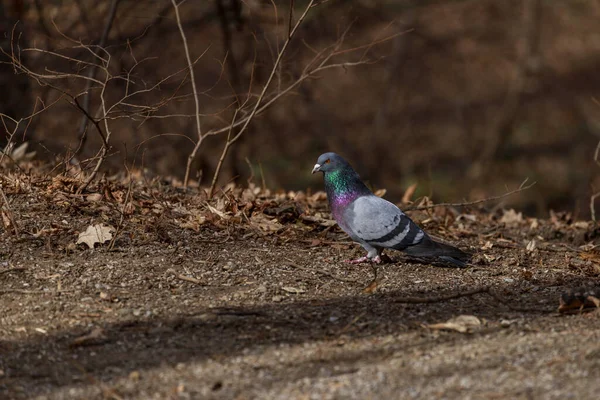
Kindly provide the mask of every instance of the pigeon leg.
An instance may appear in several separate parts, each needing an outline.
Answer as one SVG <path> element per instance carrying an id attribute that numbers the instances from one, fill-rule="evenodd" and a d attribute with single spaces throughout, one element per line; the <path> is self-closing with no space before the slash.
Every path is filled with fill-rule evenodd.
<path id="1" fill-rule="evenodd" d="M 354 264 L 365 263 L 363 262 L 368 262 L 371 260 L 366 256 L 364 256 L 357 259 L 351 260 L 345 260 L 346 263 Z"/>

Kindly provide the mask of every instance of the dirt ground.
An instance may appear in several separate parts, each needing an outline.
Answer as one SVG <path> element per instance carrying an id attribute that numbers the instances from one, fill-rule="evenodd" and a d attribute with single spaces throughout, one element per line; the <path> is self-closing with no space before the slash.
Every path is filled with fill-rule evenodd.
<path id="1" fill-rule="evenodd" d="M 256 189 L 226 191 L 210 201 L 193 190 L 188 194 L 159 180 L 140 180 L 130 186 L 109 180 L 79 196 L 76 181 L 5 173 L 0 178 L 10 206 L 4 206 L 0 274 L 0 397 L 8 399 L 304 399 L 380 398 L 541 399 L 596 399 L 600 390 L 600 311 L 558 314 L 560 294 L 584 285 L 598 286 L 600 255 L 593 249 L 599 232 L 595 224 L 571 221 L 569 215 L 555 214 L 548 220 L 531 220 L 511 211 L 484 212 L 439 208 L 410 214 L 431 233 L 475 252 L 473 265 L 465 269 L 446 268 L 413 262 L 391 252 L 394 262 L 378 268 L 378 281 L 367 288 L 374 274 L 368 265 L 351 266 L 342 261 L 362 253 L 330 222 L 322 193 L 275 195 Z M 115 241 L 96 244 L 94 250 L 74 243 L 87 226 L 102 223 L 117 229 Z M 465 314 L 473 324 L 434 326 Z"/>

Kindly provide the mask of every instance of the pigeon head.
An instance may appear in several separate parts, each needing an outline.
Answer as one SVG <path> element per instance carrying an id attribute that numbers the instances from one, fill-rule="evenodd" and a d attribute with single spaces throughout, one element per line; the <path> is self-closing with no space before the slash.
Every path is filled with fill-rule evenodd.
<path id="1" fill-rule="evenodd" d="M 320 155 L 312 171 L 313 174 L 317 172 L 329 173 L 338 171 L 342 169 L 351 168 L 349 164 L 340 156 L 338 154 L 331 152 Z"/>
<path id="2" fill-rule="evenodd" d="M 320 155 L 312 171 L 313 173 L 318 172 L 323 172 L 324 176 L 324 181 L 328 199 L 333 212 L 334 216 L 355 199 L 363 195 L 371 194 L 371 192 L 365 185 L 349 163 L 336 153 L 330 152 Z"/>

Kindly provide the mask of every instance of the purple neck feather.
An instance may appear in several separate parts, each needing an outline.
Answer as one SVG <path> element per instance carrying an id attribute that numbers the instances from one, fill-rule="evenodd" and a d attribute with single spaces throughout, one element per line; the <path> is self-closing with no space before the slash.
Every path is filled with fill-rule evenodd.
<path id="1" fill-rule="evenodd" d="M 347 167 L 331 172 L 326 172 L 324 176 L 325 186 L 331 211 L 335 219 L 339 221 L 342 214 L 347 206 L 360 196 L 367 195 L 372 193 L 360 179 L 357 173 L 351 167 Z"/>

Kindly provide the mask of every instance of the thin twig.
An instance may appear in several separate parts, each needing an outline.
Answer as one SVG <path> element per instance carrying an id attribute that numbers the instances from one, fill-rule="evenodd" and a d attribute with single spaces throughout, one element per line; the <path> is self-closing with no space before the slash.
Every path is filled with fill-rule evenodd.
<path id="1" fill-rule="evenodd" d="M 5 270 L 0 270 L 0 274 L 8 273 L 18 271 L 23 271 L 27 269 L 24 267 L 10 267 L 12 268 L 3 269 Z"/>
<path id="2" fill-rule="evenodd" d="M 232 119 L 231 128 L 228 132 L 226 143 L 224 147 L 220 158 L 217 165 L 211 184 L 209 192 L 209 198 L 213 198 L 215 188 L 221 169 L 230 147 L 234 142 L 229 139 L 231 139 L 231 135 L 236 118 L 240 108 L 236 108 Z"/>
<path id="3" fill-rule="evenodd" d="M 463 292 L 459 292 L 446 295 L 437 296 L 433 297 L 400 297 L 393 300 L 396 303 L 417 304 L 421 304 L 436 303 L 456 299 L 463 297 L 467 297 L 483 293 L 489 293 L 490 287 L 484 286 Z"/>
<path id="4" fill-rule="evenodd" d="M 591 217 L 592 221 L 596 222 L 595 204 L 595 200 L 600 196 L 600 192 L 593 193 L 590 199 L 590 209 Z M 599 160 L 600 152 L 600 141 L 599 141 L 596 147 L 594 154 L 594 161 L 599 167 L 600 165 L 600 158 Z"/>
<path id="5" fill-rule="evenodd" d="M 133 184 L 134 180 L 129 169 L 125 163 L 125 166 L 128 174 L 129 182 L 128 189 L 123 203 L 120 212 L 121 216 L 116 228 L 115 233 L 108 247 L 109 251 L 112 251 L 118 236 L 120 234 L 123 227 L 125 217 L 128 205 L 132 196 L 133 190 Z"/>
<path id="6" fill-rule="evenodd" d="M 597 165 L 600 166 L 600 158 L 599 160 L 600 152 L 600 141 L 599 141 L 596 147 L 594 154 L 594 160 Z"/>
<path id="7" fill-rule="evenodd" d="M 198 279 L 188 276 L 180 274 L 178 274 L 174 276 L 176 277 L 176 278 L 181 280 L 199 285 L 205 286 L 205 284 L 201 281 Z"/>
<path id="8" fill-rule="evenodd" d="M 535 185 L 537 183 L 535 182 L 525 186 L 528 179 L 525 179 L 517 189 L 508 192 L 498 196 L 495 196 L 478 200 L 469 202 L 455 203 L 439 203 L 431 205 L 422 206 L 410 207 L 405 208 L 405 211 L 422 210 L 430 209 L 440 207 L 461 207 L 470 206 L 482 203 L 501 199 L 512 195 L 528 189 Z"/>
<path id="9" fill-rule="evenodd" d="M 591 217 L 592 221 L 596 222 L 595 204 L 595 200 L 600 196 L 600 192 L 596 192 L 598 193 L 594 193 L 590 198 L 590 207 Z"/>
<path id="10" fill-rule="evenodd" d="M 11 210 L 10 205 L 2 187 L 2 185 L 0 185 L 0 193 L 5 204 L 6 210 L 6 214 L 9 219 L 14 231 L 14 233 L 17 237 L 19 234 L 19 230 L 13 214 Z"/>
<path id="11" fill-rule="evenodd" d="M 75 290 L 63 290 L 57 291 L 51 290 L 53 291 L 47 290 L 49 291 L 43 290 L 34 290 L 14 289 L 0 289 L 0 294 L 6 294 L 10 293 L 21 294 L 58 294 L 75 292 Z"/>
<path id="12" fill-rule="evenodd" d="M 294 0 L 290 0 L 290 4 L 288 24 L 288 38 L 291 36 L 293 20 L 294 2 Z"/>
<path id="13" fill-rule="evenodd" d="M 270 85 L 278 71 L 279 65 L 280 65 L 287 48 L 297 30 L 307 15 L 315 0 L 311 0 L 298 20 L 291 30 L 282 47 L 278 54 L 269 76 L 260 94 L 257 99 L 251 112 L 245 119 L 241 128 L 231 140 L 229 134 L 228 136 L 227 142 L 223 151 L 221 160 L 219 162 L 218 168 L 213 176 L 210 193 L 212 194 L 214 190 L 214 186 L 218 178 L 223 160 L 231 146 L 238 140 L 247 129 L 260 107 Z M 233 121 L 227 129 L 230 135 L 232 129 L 236 126 L 235 117 L 237 114 L 237 109 Z"/>
<path id="14" fill-rule="evenodd" d="M 110 149 L 109 145 L 111 134 L 107 118 L 103 118 L 104 126 L 104 136 L 101 136 L 104 140 L 100 150 L 97 155 L 98 159 L 94 168 L 90 175 L 78 189 L 76 193 L 79 194 L 83 193 L 90 183 L 94 180 L 106 158 Z M 110 77 L 107 73 L 100 95 L 101 104 L 100 108 L 104 117 L 108 116 L 107 115 L 106 94 L 106 90 L 108 86 L 108 82 L 110 81 Z M 108 56 L 107 65 L 110 63 L 110 55 Z"/>
<path id="15" fill-rule="evenodd" d="M 184 48 L 190 76 L 195 106 L 195 111 L 196 127 L 198 139 L 192 151 L 188 157 L 183 185 L 186 189 L 188 183 L 191 165 L 202 142 L 203 138 L 201 127 L 199 97 L 196 85 L 193 65 L 189 50 L 187 39 L 183 28 L 179 11 L 179 6 L 175 0 L 171 0 L 176 17 L 176 21 L 180 34 Z"/>
<path id="16" fill-rule="evenodd" d="M 174 269 L 170 268 L 165 272 L 172 274 L 175 278 L 188 282 L 203 286 L 206 286 L 202 281 L 196 278 L 177 273 Z"/>
<path id="17" fill-rule="evenodd" d="M 79 151 L 85 146 L 88 120 L 90 120 L 89 115 L 89 111 L 91 100 L 91 92 L 93 81 L 97 71 L 97 64 L 93 64 L 90 68 L 87 75 L 88 79 L 84 90 L 83 104 L 79 107 L 83 112 L 84 114 L 81 118 L 78 133 L 78 137 L 80 142 Z M 99 41 L 98 46 L 94 52 L 98 55 L 102 48 L 104 48 L 114 21 L 115 19 L 118 6 L 120 0 L 112 0 L 102 34 Z M 95 121 L 92 118 L 91 121 Z"/>

